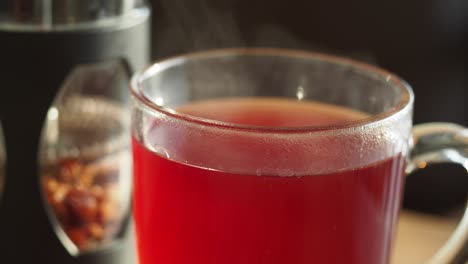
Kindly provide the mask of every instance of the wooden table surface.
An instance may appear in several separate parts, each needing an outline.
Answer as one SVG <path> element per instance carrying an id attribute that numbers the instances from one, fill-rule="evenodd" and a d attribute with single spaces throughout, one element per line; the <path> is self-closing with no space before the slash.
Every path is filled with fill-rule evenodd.
<path id="1" fill-rule="evenodd" d="M 392 264 L 415 264 L 424 263 L 443 245 L 455 228 L 457 224 L 457 219 L 446 218 L 426 215 L 407 211 L 403 211 L 401 214 L 397 234 L 396 242 L 394 249 Z"/>

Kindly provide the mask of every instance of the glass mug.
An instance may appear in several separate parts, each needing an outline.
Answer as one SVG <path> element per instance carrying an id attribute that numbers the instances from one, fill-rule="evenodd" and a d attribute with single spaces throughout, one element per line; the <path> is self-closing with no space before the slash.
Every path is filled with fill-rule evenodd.
<path id="1" fill-rule="evenodd" d="M 366 64 L 322 54 L 276 49 L 229 49 L 195 53 L 160 61 L 132 78 L 131 89 L 133 99 L 132 126 L 134 169 L 134 212 L 139 260 L 141 264 L 256 263 L 280 264 L 319 263 L 379 264 L 389 263 L 406 173 L 433 162 L 456 162 L 468 168 L 468 129 L 453 124 L 433 123 L 412 128 L 413 93 L 408 85 L 393 74 Z M 466 215 L 447 244 L 433 258 L 431 263 L 447 263 L 457 260 L 467 237 L 467 219 Z"/>

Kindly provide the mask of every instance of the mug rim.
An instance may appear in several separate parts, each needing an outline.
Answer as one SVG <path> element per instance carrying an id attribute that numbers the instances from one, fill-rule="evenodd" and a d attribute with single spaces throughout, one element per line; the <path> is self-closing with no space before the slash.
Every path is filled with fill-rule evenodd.
<path id="1" fill-rule="evenodd" d="M 193 124 L 224 129 L 266 133 L 307 133 L 329 131 L 344 130 L 374 126 L 378 126 L 390 119 L 400 117 L 410 111 L 414 102 L 414 94 L 409 84 L 395 74 L 391 72 L 369 64 L 351 59 L 323 53 L 308 51 L 277 48 L 227 48 L 202 51 L 197 51 L 174 56 L 156 61 L 143 70 L 135 73 L 130 80 L 130 90 L 131 96 L 151 111 L 165 115 L 180 121 L 188 122 Z M 143 91 L 142 83 L 146 80 L 170 68 L 191 60 L 202 59 L 209 59 L 219 57 L 235 57 L 238 56 L 250 56 L 254 57 L 267 56 L 281 56 L 285 57 L 306 59 L 316 61 L 322 61 L 338 65 L 348 66 L 360 70 L 364 72 L 373 73 L 381 79 L 400 91 L 400 97 L 397 103 L 385 111 L 364 118 L 349 122 L 329 125 L 284 127 L 262 126 L 247 125 L 215 120 L 187 114 L 159 105 L 150 98 L 147 97 Z"/>

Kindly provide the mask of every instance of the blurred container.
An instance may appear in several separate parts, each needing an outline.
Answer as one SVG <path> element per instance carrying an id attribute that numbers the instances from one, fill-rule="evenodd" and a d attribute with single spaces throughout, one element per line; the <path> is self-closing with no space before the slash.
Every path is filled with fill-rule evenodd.
<path id="1" fill-rule="evenodd" d="M 127 83 L 132 72 L 142 68 L 149 60 L 149 31 L 150 9 L 143 0 L 7 0 L 0 3 L 0 72 L 7 73 L 2 76 L 2 88 L 0 92 L 0 118 L 3 128 L 8 164 L 5 175 L 7 180 L 0 205 L 0 248 L 7 249 L 2 252 L 1 263 L 134 263 L 134 256 L 130 214 L 131 160 L 129 153 L 129 123 Z"/>

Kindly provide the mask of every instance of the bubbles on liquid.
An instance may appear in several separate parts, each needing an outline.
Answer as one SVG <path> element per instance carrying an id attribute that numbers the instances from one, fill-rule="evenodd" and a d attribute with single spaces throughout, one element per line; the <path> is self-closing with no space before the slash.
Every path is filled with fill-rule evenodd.
<path id="1" fill-rule="evenodd" d="M 152 144 L 147 144 L 147 148 L 151 151 L 159 155 L 168 159 L 170 159 L 170 155 L 168 151 L 163 147 L 159 146 L 152 146 Z"/>
<path id="2" fill-rule="evenodd" d="M 262 169 L 258 168 L 257 170 L 256 168 L 256 176 L 262 176 Z"/>
<path id="3" fill-rule="evenodd" d="M 289 177 L 294 176 L 294 171 L 293 171 L 289 169 L 283 169 L 278 171 L 278 176 L 283 177 Z"/>
<path id="4" fill-rule="evenodd" d="M 296 175 L 294 171 L 290 169 L 279 169 L 272 171 L 268 171 L 264 169 L 259 168 L 257 169 L 256 170 L 256 176 L 268 176 L 287 177 L 295 177 L 299 179 L 303 177 L 302 175 Z"/>

